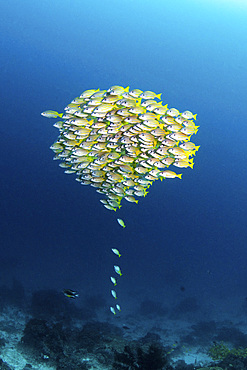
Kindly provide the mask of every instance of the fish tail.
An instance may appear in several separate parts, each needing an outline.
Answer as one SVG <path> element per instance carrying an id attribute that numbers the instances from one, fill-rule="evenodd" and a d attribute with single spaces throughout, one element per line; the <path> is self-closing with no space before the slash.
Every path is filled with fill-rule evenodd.
<path id="1" fill-rule="evenodd" d="M 127 86 L 124 90 L 127 92 L 129 92 L 129 86 Z"/>
<path id="2" fill-rule="evenodd" d="M 182 174 L 177 174 L 177 177 L 180 179 L 182 179 Z"/>
<path id="3" fill-rule="evenodd" d="M 119 257 L 121 257 L 121 254 L 119 254 Z"/>
<path id="4" fill-rule="evenodd" d="M 157 93 L 156 97 L 161 100 L 161 97 L 162 93 L 158 94 Z"/>
<path id="5" fill-rule="evenodd" d="M 64 113 L 57 113 L 57 117 L 58 115 L 61 119 L 63 115 L 63 114 Z"/>
<path id="6" fill-rule="evenodd" d="M 196 121 L 197 114 L 194 114 L 193 117 Z"/>

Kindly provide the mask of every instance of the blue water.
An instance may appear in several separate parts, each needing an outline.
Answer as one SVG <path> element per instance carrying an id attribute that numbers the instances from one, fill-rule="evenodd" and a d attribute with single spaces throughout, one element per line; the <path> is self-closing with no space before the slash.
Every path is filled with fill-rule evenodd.
<path id="1" fill-rule="evenodd" d="M 247 294 L 246 207 L 247 190 L 246 149 L 247 124 L 246 119 L 247 6 L 240 2 L 176 0 L 172 1 L 113 1 L 109 0 L 79 1 L 24 1 L 9 0 L 1 3 L 0 43 L 1 47 L 0 101 L 1 109 L 1 179 L 1 223 L 0 284 L 9 284 L 14 276 L 28 290 L 52 288 L 60 292 L 64 287 L 78 290 L 81 297 L 87 294 L 100 294 L 111 303 L 109 278 L 113 272 L 113 264 L 119 263 L 123 271 L 119 292 L 123 312 L 125 306 L 134 311 L 140 301 L 149 297 L 167 305 L 189 296 L 213 301 L 219 298 L 245 298 Z M 81 186 L 72 175 L 67 176 L 53 159 L 53 154 L 49 147 L 57 138 L 58 130 L 52 126 L 55 121 L 46 119 L 39 114 L 48 109 L 60 111 L 74 98 L 87 89 L 95 88 L 106 89 L 115 84 L 162 93 L 163 102 L 182 111 L 187 109 L 198 114 L 199 131 L 192 141 L 201 146 L 196 156 L 194 169 L 183 170 L 183 178 L 154 183 L 147 197 L 140 200 L 138 205 L 123 202 L 123 207 L 117 213 L 108 211 L 99 203 L 100 195 L 91 187 Z M 124 230 L 116 222 L 117 217 L 123 218 L 127 226 Z M 120 260 L 110 251 L 115 247 L 123 254 Z"/>

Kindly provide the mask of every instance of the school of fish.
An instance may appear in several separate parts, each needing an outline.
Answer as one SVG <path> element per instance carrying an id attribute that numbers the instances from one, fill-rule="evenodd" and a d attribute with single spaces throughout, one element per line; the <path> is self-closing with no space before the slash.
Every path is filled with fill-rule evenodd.
<path id="1" fill-rule="evenodd" d="M 143 91 L 136 89 L 129 91 L 129 87 L 113 86 L 106 90 L 94 89 L 85 91 L 64 108 L 65 114 L 49 110 L 41 113 L 44 117 L 62 119 L 53 125 L 59 129 L 59 136 L 56 142 L 50 147 L 55 153 L 54 160 L 61 160 L 59 166 L 65 169 L 65 174 L 76 174 L 76 180 L 83 185 L 90 185 L 96 188 L 98 192 L 106 197 L 100 200 L 107 209 L 116 211 L 120 207 L 122 199 L 137 203 L 139 197 L 145 197 L 148 189 L 155 180 L 166 178 L 181 178 L 182 175 L 166 169 L 172 165 L 179 168 L 193 167 L 193 156 L 200 147 L 189 141 L 191 136 L 197 132 L 199 126 L 195 126 L 196 115 L 189 111 L 180 112 L 174 108 L 169 108 L 160 101 L 161 95 L 150 91 Z"/>

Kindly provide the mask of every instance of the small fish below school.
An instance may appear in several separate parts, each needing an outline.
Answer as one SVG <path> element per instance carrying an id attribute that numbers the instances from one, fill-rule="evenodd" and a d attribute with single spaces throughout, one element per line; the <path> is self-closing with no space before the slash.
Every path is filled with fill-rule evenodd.
<path id="1" fill-rule="evenodd" d="M 111 290 L 111 293 L 114 298 L 117 299 L 117 295 L 115 290 Z"/>
<path id="2" fill-rule="evenodd" d="M 63 293 L 66 297 L 74 299 L 80 296 L 79 295 L 77 292 L 70 289 L 65 289 L 64 288 Z"/>
<path id="3" fill-rule="evenodd" d="M 118 249 L 112 248 L 112 252 L 115 254 L 119 257 L 121 257 L 121 255 Z"/>
<path id="4" fill-rule="evenodd" d="M 121 227 L 122 226 L 124 229 L 126 226 L 123 220 L 118 218 L 117 221 Z"/>
<path id="5" fill-rule="evenodd" d="M 116 265 L 114 265 L 114 269 L 117 274 L 121 276 L 122 276 L 122 273 L 120 267 Z"/>
<path id="6" fill-rule="evenodd" d="M 112 277 L 110 277 L 111 282 L 114 284 L 115 287 L 117 285 L 117 281 L 116 278 Z"/>
<path id="7" fill-rule="evenodd" d="M 110 307 L 110 311 L 115 315 L 116 315 L 116 311 L 115 311 L 114 307 Z"/>

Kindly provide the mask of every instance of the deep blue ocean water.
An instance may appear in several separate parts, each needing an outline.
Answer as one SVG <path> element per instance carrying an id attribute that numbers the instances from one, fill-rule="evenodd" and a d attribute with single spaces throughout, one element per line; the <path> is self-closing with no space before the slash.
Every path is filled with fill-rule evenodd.
<path id="1" fill-rule="evenodd" d="M 119 292 L 122 309 L 134 310 L 141 300 L 149 298 L 169 306 L 188 296 L 212 302 L 220 298 L 232 301 L 237 297 L 244 301 L 247 294 L 247 212 L 246 207 L 247 189 L 246 150 L 247 124 L 246 118 L 247 8 L 243 1 L 204 1 L 180 0 L 170 1 L 78 1 L 26 1 L 9 0 L 1 3 L 0 43 L 1 49 L 0 99 L 1 125 L 0 129 L 1 171 L 1 215 L 0 284 L 10 284 L 13 278 L 19 279 L 27 291 L 51 288 L 59 292 L 64 288 L 76 289 L 82 296 L 89 294 L 100 294 L 111 304 L 110 278 L 117 257 L 111 252 L 111 248 L 118 248 L 123 255 L 118 261 L 123 271 Z M 106 89 L 115 84 L 162 93 L 163 102 L 182 111 L 187 109 L 198 114 L 197 119 L 200 129 L 192 141 L 201 146 L 195 158 L 194 169 L 183 170 L 183 178 L 154 183 L 145 199 L 141 198 L 138 205 L 125 202 L 117 213 L 108 211 L 99 202 L 100 196 L 93 187 L 82 186 L 60 168 L 49 148 L 58 136 L 58 130 L 52 126 L 55 120 L 43 118 L 40 113 L 48 109 L 62 111 L 67 104 L 84 90 L 94 88 Z M 124 230 L 117 224 L 116 217 L 123 218 L 127 226 Z"/>

